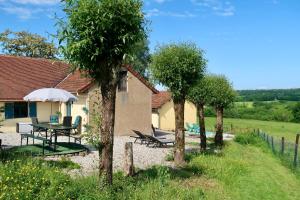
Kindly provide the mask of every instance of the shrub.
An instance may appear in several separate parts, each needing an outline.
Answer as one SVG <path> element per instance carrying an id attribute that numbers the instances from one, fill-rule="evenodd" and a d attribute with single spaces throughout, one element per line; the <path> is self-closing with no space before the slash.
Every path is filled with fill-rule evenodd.
<path id="1" fill-rule="evenodd" d="M 7 161 L 3 164 L 0 164 L 0 199 L 67 199 L 64 192 L 64 188 L 69 184 L 71 180 L 69 176 L 62 173 L 59 168 L 51 168 L 45 163 L 34 160 L 17 160 Z"/>
<path id="2" fill-rule="evenodd" d="M 234 139 L 234 141 L 240 144 L 245 145 L 256 145 L 262 142 L 260 138 L 252 133 L 245 133 L 241 134 L 237 134 Z"/>

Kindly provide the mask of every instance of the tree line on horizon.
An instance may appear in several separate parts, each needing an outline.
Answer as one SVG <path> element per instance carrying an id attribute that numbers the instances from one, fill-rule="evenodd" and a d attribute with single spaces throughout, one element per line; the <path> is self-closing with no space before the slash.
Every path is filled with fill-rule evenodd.
<path id="1" fill-rule="evenodd" d="M 294 88 L 290 89 L 276 89 L 256 90 L 237 90 L 238 96 L 236 100 L 237 101 L 243 102 L 254 101 L 277 101 L 275 100 L 284 101 L 300 101 L 300 88 Z"/>

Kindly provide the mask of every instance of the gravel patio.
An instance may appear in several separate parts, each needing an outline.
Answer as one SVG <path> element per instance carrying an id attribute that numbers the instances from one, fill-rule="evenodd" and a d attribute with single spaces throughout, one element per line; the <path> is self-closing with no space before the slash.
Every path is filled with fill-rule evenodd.
<path id="1" fill-rule="evenodd" d="M 136 168 L 144 169 L 150 167 L 154 165 L 163 165 L 172 166 L 172 162 L 166 161 L 166 156 L 171 153 L 173 149 L 172 147 L 166 148 L 153 148 L 142 145 L 138 143 L 134 143 L 133 148 L 134 164 Z M 81 166 L 81 169 L 77 170 L 73 170 L 71 173 L 78 175 L 85 175 L 93 173 L 97 170 L 99 160 L 98 157 L 98 152 L 84 141 L 82 143 L 91 151 L 87 154 L 84 154 L 69 156 L 68 155 L 69 159 Z M 134 142 L 134 138 L 127 136 L 115 136 L 114 141 L 114 158 L 113 165 L 114 171 L 122 170 L 124 161 L 124 151 L 126 142 Z M 20 134 L 16 133 L 0 133 L 0 138 L 5 148 L 9 148 L 15 146 L 20 146 Z M 174 134 L 171 132 L 158 132 L 164 137 L 170 139 L 174 139 Z M 191 137 L 186 137 L 186 142 L 199 142 L 199 138 Z M 61 158 L 58 156 L 53 156 L 51 157 L 47 157 L 44 159 L 53 160 L 58 160 Z M 58 140 L 64 142 L 68 141 L 67 137 L 63 137 L 59 136 Z M 188 151 L 195 148 L 195 146 L 190 146 L 186 145 L 187 152 Z M 31 144 L 31 142 L 28 143 Z"/>

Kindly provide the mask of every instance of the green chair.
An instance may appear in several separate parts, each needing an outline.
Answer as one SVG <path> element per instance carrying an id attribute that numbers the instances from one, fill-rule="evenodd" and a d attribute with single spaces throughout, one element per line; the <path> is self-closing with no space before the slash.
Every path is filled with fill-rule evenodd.
<path id="1" fill-rule="evenodd" d="M 59 122 L 59 116 L 57 115 L 51 115 L 50 118 L 50 123 L 53 124 L 58 124 Z"/>
<path id="2" fill-rule="evenodd" d="M 80 116 L 76 116 L 74 123 L 72 126 L 72 128 L 74 131 L 75 132 L 71 135 L 72 139 L 73 137 L 76 144 L 77 140 L 81 145 L 82 134 L 81 136 L 81 131 L 82 117 Z"/>
<path id="3" fill-rule="evenodd" d="M 193 132 L 196 134 L 200 134 L 200 127 L 198 126 L 199 125 L 194 123 L 192 126 L 193 128 Z"/>
<path id="4" fill-rule="evenodd" d="M 187 131 L 192 133 L 193 131 L 193 127 L 188 123 L 186 123 L 186 129 Z"/>

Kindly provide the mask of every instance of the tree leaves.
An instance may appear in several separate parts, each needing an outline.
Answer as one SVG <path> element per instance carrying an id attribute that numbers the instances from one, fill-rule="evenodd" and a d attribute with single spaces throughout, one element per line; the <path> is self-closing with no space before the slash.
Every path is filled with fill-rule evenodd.
<path id="1" fill-rule="evenodd" d="M 174 99 L 184 99 L 188 92 L 191 87 L 202 77 L 206 67 L 206 60 L 203 55 L 203 51 L 196 46 L 195 44 L 191 43 L 174 43 L 166 45 L 159 46 L 153 56 L 151 70 L 155 79 L 162 84 L 168 87 L 172 93 Z"/>
<path id="2" fill-rule="evenodd" d="M 89 76 L 99 83 L 103 80 L 107 79 L 107 71 L 116 71 L 111 68 L 120 68 L 126 57 L 125 55 L 132 55 L 133 53 L 134 45 L 146 37 L 144 16 L 140 14 L 142 9 L 142 2 L 139 0 L 118 0 L 114 1 L 108 0 L 70 0 L 64 5 L 65 9 L 67 20 L 62 23 L 58 23 L 59 32 L 58 36 L 60 41 L 65 43 L 66 48 L 65 49 L 64 54 L 67 60 L 68 60 L 75 65 L 77 69 L 90 72 Z"/>
<path id="3" fill-rule="evenodd" d="M 42 58 L 55 59 L 58 54 L 58 50 L 53 43 L 49 42 L 47 42 L 45 38 L 39 35 L 30 33 L 25 31 L 15 32 L 8 30 L 5 31 L 1 33 L 0 34 L 0 43 L 5 53 L 12 55 L 20 56 L 35 57 Z"/>

